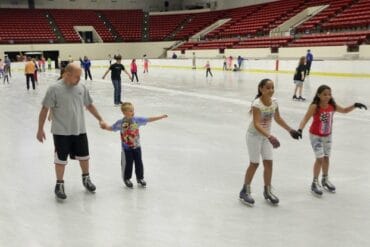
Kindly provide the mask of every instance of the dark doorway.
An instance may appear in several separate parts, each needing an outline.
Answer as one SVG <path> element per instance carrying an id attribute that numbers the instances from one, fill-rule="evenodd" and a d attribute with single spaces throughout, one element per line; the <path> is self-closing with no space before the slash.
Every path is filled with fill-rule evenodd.
<path id="1" fill-rule="evenodd" d="M 33 0 L 28 0 L 28 3 L 29 9 L 35 9 L 35 1 Z"/>
<path id="2" fill-rule="evenodd" d="M 92 31 L 79 31 L 79 34 L 86 44 L 87 43 L 93 43 L 93 35 Z"/>

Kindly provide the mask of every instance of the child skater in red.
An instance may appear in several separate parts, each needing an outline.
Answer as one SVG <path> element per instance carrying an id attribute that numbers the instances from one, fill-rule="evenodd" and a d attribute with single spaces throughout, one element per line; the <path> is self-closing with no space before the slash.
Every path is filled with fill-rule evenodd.
<path id="1" fill-rule="evenodd" d="M 136 59 L 133 59 L 131 64 L 130 66 L 132 78 L 131 76 L 131 82 L 135 81 L 134 80 L 134 77 L 136 77 L 137 84 L 139 82 L 138 78 L 137 71 Z"/>
<path id="2" fill-rule="evenodd" d="M 345 107 L 339 106 L 332 97 L 331 88 L 326 85 L 321 85 L 317 90 L 313 100 L 299 126 L 299 132 L 301 133 L 306 124 L 311 117 L 313 118 L 309 131 L 310 140 L 316 158 L 313 169 L 313 181 L 311 187 L 311 192 L 317 196 L 322 196 L 323 192 L 318 180 L 321 170 L 322 174 L 321 184 L 325 190 L 326 190 L 335 194 L 336 188 L 329 180 L 328 174 L 329 168 L 329 159 L 332 142 L 332 129 L 333 117 L 335 112 L 346 113 L 353 111 L 356 108 L 367 110 L 367 107 L 361 103 L 355 103 L 352 105 Z"/>

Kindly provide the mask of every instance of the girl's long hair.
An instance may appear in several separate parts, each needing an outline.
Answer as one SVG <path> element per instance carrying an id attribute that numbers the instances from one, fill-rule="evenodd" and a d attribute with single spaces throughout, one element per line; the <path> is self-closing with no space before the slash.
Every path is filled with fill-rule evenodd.
<path id="1" fill-rule="evenodd" d="M 255 97 L 256 100 L 258 98 L 261 97 L 262 94 L 261 89 L 270 81 L 272 80 L 270 79 L 267 78 L 263 79 L 259 82 L 258 87 L 258 92 L 256 96 Z M 252 112 L 252 108 L 251 106 L 249 113 L 251 114 Z"/>
<path id="2" fill-rule="evenodd" d="M 331 92 L 331 88 L 329 86 L 325 85 L 320 85 L 322 86 L 319 86 L 313 99 L 311 104 L 316 104 L 317 106 L 317 110 L 319 109 L 320 105 L 320 99 L 318 95 L 322 93 L 325 90 L 330 90 Z M 334 111 L 336 108 L 336 103 L 333 97 L 332 96 L 328 103 L 334 107 Z"/>

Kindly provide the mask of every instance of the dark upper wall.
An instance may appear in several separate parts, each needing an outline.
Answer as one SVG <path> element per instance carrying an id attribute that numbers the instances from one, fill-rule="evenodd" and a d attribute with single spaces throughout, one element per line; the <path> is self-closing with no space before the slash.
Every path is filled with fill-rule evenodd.
<path id="1" fill-rule="evenodd" d="M 76 9 L 142 9 L 145 11 L 164 11 L 165 0 L 35 0 L 35 8 L 39 8 Z M 233 8 L 256 4 L 277 1 L 275 0 L 201 0 L 167 0 L 169 4 L 168 10 L 180 10 L 185 8 L 186 6 L 197 5 L 208 6 L 206 5 L 216 6 L 216 9 L 224 9 Z M 28 0 L 0 0 L 0 8 L 28 8 Z"/>

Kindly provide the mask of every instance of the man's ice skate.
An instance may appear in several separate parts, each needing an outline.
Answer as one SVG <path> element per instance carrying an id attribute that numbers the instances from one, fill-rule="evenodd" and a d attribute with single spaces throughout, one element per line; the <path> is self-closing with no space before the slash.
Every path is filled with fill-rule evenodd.
<path id="1" fill-rule="evenodd" d="M 271 186 L 265 186 L 264 189 L 264 196 L 266 200 L 267 200 L 274 205 L 277 205 L 279 202 L 279 198 L 273 194 L 271 190 Z"/>
<path id="2" fill-rule="evenodd" d="M 243 203 L 249 206 L 253 206 L 255 201 L 254 200 L 251 196 L 251 190 L 250 185 L 245 185 L 240 192 L 239 197 L 242 203 Z"/>
<path id="3" fill-rule="evenodd" d="M 55 187 L 55 191 L 54 191 L 57 198 L 63 200 L 67 198 L 67 197 L 65 193 L 64 187 L 64 183 L 63 182 L 61 183 L 58 182 Z"/>
<path id="4" fill-rule="evenodd" d="M 82 181 L 85 188 L 90 192 L 94 192 L 96 190 L 96 186 L 92 183 L 89 175 L 83 175 L 82 177 Z"/>

